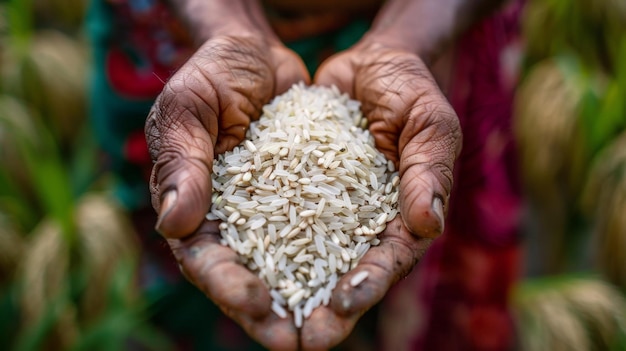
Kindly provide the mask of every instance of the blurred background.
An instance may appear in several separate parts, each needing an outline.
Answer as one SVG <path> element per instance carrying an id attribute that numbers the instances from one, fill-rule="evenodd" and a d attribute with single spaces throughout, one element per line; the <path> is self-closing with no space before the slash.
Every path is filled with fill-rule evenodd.
<path id="1" fill-rule="evenodd" d="M 87 118 L 90 55 L 84 31 L 84 23 L 87 0 L 50 0 L 0 1 L 0 158 L 4 164 L 0 168 L 0 348 L 20 350 L 123 350 L 129 343 L 139 345 L 141 349 L 167 349 L 169 342 L 147 323 L 147 304 L 142 293 L 137 287 L 136 276 L 139 247 L 129 219 L 110 193 L 110 175 L 105 158 L 101 157 Z"/>
<path id="2" fill-rule="evenodd" d="M 520 81 L 516 93 L 514 127 L 519 148 L 521 173 L 527 202 L 525 278 L 521 281 L 513 299 L 523 350 L 626 350 L 625 326 L 626 308 L 624 297 L 626 285 L 626 2 L 618 0 L 584 1 L 527 1 L 522 20 L 522 33 L 525 46 Z"/>
<path id="3" fill-rule="evenodd" d="M 88 91 L 91 56 L 84 29 L 87 0 L 0 0 L 0 159 L 3 163 L 0 169 L 0 348 L 20 350 L 170 350 L 174 345 L 151 321 L 153 307 L 159 301 L 138 287 L 137 276 L 140 247 L 128 215 L 111 194 L 113 175 L 96 142 L 88 120 Z M 520 155 L 520 171 L 525 197 L 524 241 L 525 245 L 524 272 L 511 297 L 520 350 L 626 350 L 626 0 L 543 0 L 526 2 L 523 15 L 523 46 L 514 111 L 514 128 Z"/>

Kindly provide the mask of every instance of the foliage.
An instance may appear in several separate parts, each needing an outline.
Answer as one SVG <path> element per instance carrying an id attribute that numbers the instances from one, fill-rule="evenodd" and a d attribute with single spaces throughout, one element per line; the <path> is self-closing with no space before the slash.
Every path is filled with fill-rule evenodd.
<path id="1" fill-rule="evenodd" d="M 147 350 L 163 350 L 171 348 L 169 342 L 148 323 L 147 305 L 137 285 L 137 266 L 138 248 L 131 225 L 120 207 L 106 192 L 108 178 L 98 161 L 98 152 L 86 120 L 86 72 L 88 56 L 76 14 L 66 11 L 66 17 L 49 14 L 61 31 L 41 26 L 42 8 L 54 9 L 58 1 L 43 2 L 39 1 L 9 0 L 0 4 L 0 153 L 3 163 L 0 173 L 0 337 L 3 345 L 19 350 L 63 349 L 68 350 L 121 350 L 131 344 Z"/>
<path id="2" fill-rule="evenodd" d="M 528 43 L 525 70 L 516 98 L 515 131 L 519 141 L 523 176 L 528 195 L 538 215 L 540 236 L 548 241 L 552 257 L 543 257 L 548 261 L 544 271 L 552 274 L 566 271 L 582 260 L 595 239 L 606 235 L 621 236 L 608 241 L 621 242 L 626 234 L 626 228 L 613 227 L 611 231 L 604 223 L 615 222 L 626 210 L 623 205 L 626 194 L 620 185 L 624 176 L 622 164 L 626 163 L 626 156 L 619 152 L 617 145 L 626 132 L 626 26 L 626 5 L 620 1 L 604 0 L 600 1 L 580 0 L 574 1 L 552 0 L 542 1 L 532 0 L 527 4 L 524 19 L 524 35 Z M 593 256 L 602 257 L 609 252 L 599 251 Z M 613 191 L 602 191 L 598 184 L 604 184 L 604 188 Z M 614 204 L 609 208 L 602 206 L 606 203 Z M 601 206 L 604 211 L 596 211 Z"/>
<path id="3" fill-rule="evenodd" d="M 536 213 L 530 219 L 535 225 L 531 233 L 539 242 L 533 246 L 545 249 L 543 254 L 536 251 L 529 252 L 528 260 L 538 267 L 538 277 L 527 278 L 516 290 L 514 301 L 522 350 L 626 350 L 626 260 L 624 253 L 626 240 L 626 90 L 626 3 L 618 0 L 529 0 L 525 9 L 523 31 L 527 45 L 524 72 L 516 97 L 514 122 L 520 150 L 522 174 L 531 209 Z M 581 272 L 584 276 L 571 276 Z"/>
<path id="4" fill-rule="evenodd" d="M 516 316 L 519 321 L 522 349 L 535 351 L 562 350 L 582 351 L 595 350 L 623 350 L 626 345 L 626 301 L 617 289 L 600 279 L 590 276 L 567 276 L 537 278 L 525 282 L 517 289 L 515 297 Z"/>

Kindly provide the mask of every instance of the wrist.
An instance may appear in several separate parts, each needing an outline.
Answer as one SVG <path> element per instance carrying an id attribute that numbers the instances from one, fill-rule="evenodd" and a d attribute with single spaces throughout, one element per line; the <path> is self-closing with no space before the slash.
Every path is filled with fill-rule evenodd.
<path id="1" fill-rule="evenodd" d="M 370 32 L 363 37 L 357 44 L 355 48 L 363 50 L 376 50 L 385 49 L 405 51 L 416 55 L 428 65 L 429 65 L 436 56 L 434 46 L 425 38 L 419 41 L 411 40 L 405 40 L 400 36 L 394 33 Z"/>
<path id="2" fill-rule="evenodd" d="M 491 11 L 498 7 L 504 0 L 389 0 L 376 18 L 371 29 L 361 41 L 366 45 L 379 45 L 390 48 L 408 51 L 417 55 L 427 64 L 433 63 L 438 57 L 457 37 L 461 33 L 478 20 Z"/>
<path id="3" fill-rule="evenodd" d="M 257 0 L 214 0 L 210 1 L 202 0 L 170 0 L 172 8 L 186 26 L 195 42 L 198 46 L 210 39 L 219 36 L 253 36 L 262 37 L 271 42 L 279 42 L 265 18 L 262 7 Z"/>

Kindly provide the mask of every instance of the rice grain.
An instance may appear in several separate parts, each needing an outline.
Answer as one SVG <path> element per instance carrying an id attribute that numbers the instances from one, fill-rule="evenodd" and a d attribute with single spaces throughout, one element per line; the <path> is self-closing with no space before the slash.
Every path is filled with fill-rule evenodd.
<path id="1" fill-rule="evenodd" d="M 359 103 L 340 93 L 336 87 L 330 88 L 298 84 L 263 108 L 263 113 L 259 120 L 251 123 L 244 142 L 216 158 L 212 172 L 213 200 L 207 219 L 224 221 L 219 226 L 223 245 L 228 245 L 241 256 L 241 262 L 261 278 L 268 287 L 272 301 L 272 310 L 281 318 L 286 318 L 289 310 L 293 312 L 295 327 L 301 327 L 304 319 L 309 317 L 318 306 L 327 305 L 339 278 L 357 265 L 369 248 L 381 243 L 377 236 L 398 213 L 397 207 L 399 178 L 394 164 L 375 148 L 374 139 L 366 128 L 367 120 L 362 116 Z M 350 286 L 358 286 L 369 275 L 365 270 L 351 277 Z"/>
<path id="2" fill-rule="evenodd" d="M 358 286 L 360 284 L 369 276 L 369 272 L 367 271 L 360 271 L 351 278 L 350 283 L 351 286 L 354 287 Z"/>

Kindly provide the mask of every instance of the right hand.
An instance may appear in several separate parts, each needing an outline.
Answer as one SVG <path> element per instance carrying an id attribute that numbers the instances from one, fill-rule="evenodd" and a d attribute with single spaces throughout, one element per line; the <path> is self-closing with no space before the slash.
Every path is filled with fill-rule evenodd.
<path id="1" fill-rule="evenodd" d="M 314 83 L 327 86 L 334 85 L 362 103 L 361 110 L 368 119 L 369 129 L 378 149 L 390 160 L 395 161 L 400 177 L 398 206 L 400 213 L 379 236 L 380 245 L 371 248 L 361 260 L 356 268 L 341 278 L 332 294 L 330 304 L 316 309 L 303 325 L 301 337 L 304 350 L 329 349 L 347 337 L 363 313 L 380 301 L 393 284 L 407 275 L 424 254 L 434 238 L 443 233 L 445 215 L 453 182 L 453 166 L 461 150 L 462 136 L 457 116 L 437 85 L 421 58 L 412 52 L 387 45 L 390 39 L 381 42 L 363 42 L 328 59 L 317 72 Z M 350 285 L 350 279 L 360 271 L 368 271 L 368 279 L 355 288 Z"/>
<path id="2" fill-rule="evenodd" d="M 157 229 L 167 240 L 185 276 L 260 343 L 271 349 L 298 349 L 298 334 L 291 319 L 280 319 L 270 309 L 271 300 L 268 290 L 261 280 L 239 263 L 235 252 L 219 243 L 220 235 L 216 223 L 209 223 L 204 217 L 211 207 L 211 175 L 214 156 L 231 149 L 242 141 L 251 121 L 259 117 L 263 105 L 275 96 L 282 93 L 295 83 L 309 80 L 305 66 L 297 55 L 278 43 L 270 41 L 261 35 L 217 36 L 204 43 L 167 83 L 151 110 L 145 128 L 149 149 L 154 164 L 151 180 L 152 205 L 159 214 Z"/>

